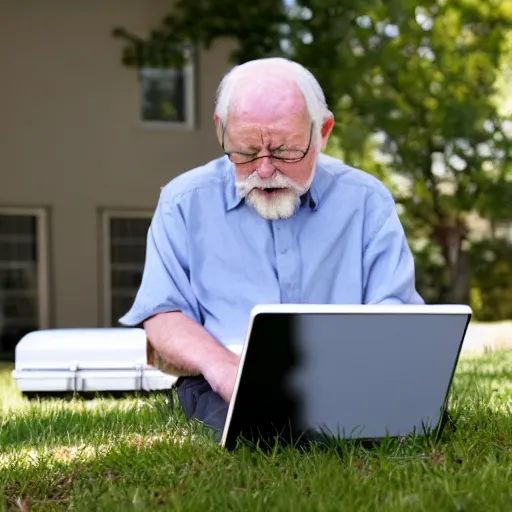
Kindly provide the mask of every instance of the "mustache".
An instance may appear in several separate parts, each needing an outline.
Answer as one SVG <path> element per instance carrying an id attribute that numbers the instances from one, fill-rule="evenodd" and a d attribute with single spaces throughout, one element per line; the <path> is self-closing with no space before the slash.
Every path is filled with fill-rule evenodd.
<path id="1" fill-rule="evenodd" d="M 236 181 L 236 188 L 243 197 L 256 188 L 264 189 L 267 188 L 283 188 L 291 189 L 298 193 L 303 193 L 302 187 L 298 186 L 294 181 L 285 176 L 281 172 L 277 171 L 270 179 L 261 179 L 256 170 L 244 180 Z"/>

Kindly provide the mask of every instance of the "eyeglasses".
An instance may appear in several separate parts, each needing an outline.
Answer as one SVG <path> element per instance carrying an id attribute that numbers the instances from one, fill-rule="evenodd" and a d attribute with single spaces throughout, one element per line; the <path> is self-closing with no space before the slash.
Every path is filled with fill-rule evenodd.
<path id="1" fill-rule="evenodd" d="M 304 159 L 310 150 L 312 139 L 314 123 L 311 123 L 310 132 L 308 145 L 305 151 L 294 149 L 288 149 L 279 147 L 269 152 L 270 154 L 258 156 L 258 153 L 251 153 L 238 151 L 226 152 L 224 144 L 224 140 L 226 128 L 223 128 L 222 135 L 222 143 L 221 145 L 225 155 L 227 155 L 231 162 L 239 165 L 242 164 L 247 164 L 255 161 L 261 158 L 269 157 L 273 160 L 280 161 L 286 163 L 297 163 Z"/>

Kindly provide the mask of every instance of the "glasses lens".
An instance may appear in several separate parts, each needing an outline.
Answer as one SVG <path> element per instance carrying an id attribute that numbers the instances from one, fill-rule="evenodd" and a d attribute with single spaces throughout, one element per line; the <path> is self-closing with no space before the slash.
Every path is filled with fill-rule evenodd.
<path id="1" fill-rule="evenodd" d="M 303 158 L 304 154 L 302 151 L 294 150 L 279 150 L 272 153 L 272 157 L 283 161 L 289 161 L 291 162 L 299 160 Z"/>
<path id="2" fill-rule="evenodd" d="M 228 155 L 230 156 L 229 157 L 232 162 L 236 164 L 241 164 L 248 163 L 254 160 L 254 157 L 252 157 L 236 153 L 232 153 Z"/>
<path id="3" fill-rule="evenodd" d="M 272 160 L 288 163 L 293 163 L 302 160 L 305 155 L 301 152 L 295 151 L 288 151 L 286 152 L 280 152 L 277 154 L 269 155 Z M 264 156 L 258 157 L 247 156 L 234 153 L 228 155 L 230 160 L 234 163 L 239 165 L 248 163 L 253 162 L 261 158 L 264 158 Z"/>

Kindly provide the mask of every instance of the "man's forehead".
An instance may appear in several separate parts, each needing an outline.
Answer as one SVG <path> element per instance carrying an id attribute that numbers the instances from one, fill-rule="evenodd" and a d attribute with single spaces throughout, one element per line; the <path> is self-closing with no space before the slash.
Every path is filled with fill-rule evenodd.
<path id="1" fill-rule="evenodd" d="M 265 79 L 247 80 L 241 79 L 234 91 L 229 106 L 229 114 L 230 122 L 255 123 L 271 124 L 290 116 L 295 118 L 304 116 L 307 112 L 304 97 L 295 82 L 282 77 L 270 77 Z"/>

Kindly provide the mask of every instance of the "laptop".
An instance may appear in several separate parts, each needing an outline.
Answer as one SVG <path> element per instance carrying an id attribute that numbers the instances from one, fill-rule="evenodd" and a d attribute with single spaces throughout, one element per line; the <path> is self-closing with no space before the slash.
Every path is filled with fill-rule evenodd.
<path id="1" fill-rule="evenodd" d="M 294 443 L 302 439 L 337 439 L 378 440 L 384 438 L 431 434 L 440 435 L 452 381 L 472 312 L 470 307 L 463 305 L 300 305 L 280 304 L 256 306 L 252 311 L 243 348 L 234 390 L 220 444 L 230 450 L 235 448 L 239 439 L 259 444 Z"/>

